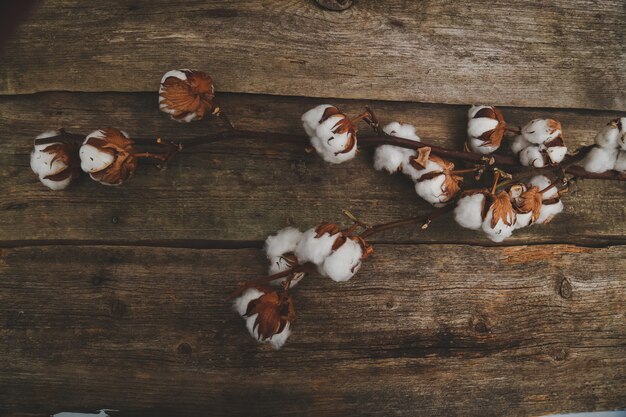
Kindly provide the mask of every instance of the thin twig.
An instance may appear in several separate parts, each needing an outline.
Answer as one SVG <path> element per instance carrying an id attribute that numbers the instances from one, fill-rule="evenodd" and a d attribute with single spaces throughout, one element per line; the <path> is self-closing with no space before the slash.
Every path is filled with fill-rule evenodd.
<path id="1" fill-rule="evenodd" d="M 453 210 L 455 205 L 451 203 L 443 207 L 437 209 L 426 215 L 418 216 L 381 224 L 373 225 L 363 232 L 360 236 L 365 239 L 377 233 L 395 228 L 417 224 L 421 224 L 423 229 L 427 228 L 430 223 L 434 220 Z"/>

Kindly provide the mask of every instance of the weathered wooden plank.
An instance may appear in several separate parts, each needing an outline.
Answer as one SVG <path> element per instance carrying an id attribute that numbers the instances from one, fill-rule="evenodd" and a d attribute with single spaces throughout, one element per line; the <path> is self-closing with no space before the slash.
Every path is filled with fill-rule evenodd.
<path id="1" fill-rule="evenodd" d="M 329 416 L 362 415 L 464 415 L 501 416 L 541 415 L 552 412 L 598 410 L 622 407 L 626 388 L 626 322 L 622 308 L 626 300 L 626 247 L 591 248 L 562 245 L 542 245 L 507 248 L 485 248 L 460 245 L 377 245 L 375 255 L 351 282 L 338 284 L 313 274 L 293 291 L 299 315 L 292 337 L 279 353 L 258 345 L 247 335 L 242 322 L 223 302 L 223 297 L 242 279 L 263 273 L 266 262 L 258 249 L 208 250 L 98 246 L 92 247 L 57 246 L 2 249 L 0 261 L 0 413 L 12 415 L 41 415 L 64 410 L 91 410 L 106 407 L 123 410 L 118 415 L 238 415 Z"/>
<path id="2" fill-rule="evenodd" d="M 0 242 L 69 240 L 80 241 L 171 241 L 182 240 L 190 244 L 208 245 L 207 241 L 261 241 L 269 234 L 289 224 L 306 228 L 322 220 L 339 221 L 342 208 L 351 209 L 370 223 L 379 223 L 428 212 L 432 208 L 417 197 L 409 179 L 374 171 L 371 165 L 371 150 L 366 150 L 355 160 L 340 166 L 330 166 L 316 156 L 304 152 L 304 146 L 293 143 L 268 143 L 252 140 L 235 140 L 201 146 L 179 156 L 166 171 L 161 172 L 148 165 L 140 166 L 137 175 L 122 187 L 105 187 L 86 178 L 65 192 L 52 192 L 41 185 L 30 170 L 28 157 L 33 137 L 41 131 L 61 126 L 77 132 L 88 132 L 98 127 L 117 126 L 135 135 L 182 139 L 205 133 L 218 123 L 178 124 L 157 113 L 155 94 L 84 94 L 51 93 L 29 96 L 0 98 L 0 187 Z M 569 242 L 599 244 L 622 242 L 626 234 L 625 185 L 613 182 L 589 180 L 580 184 L 578 193 L 565 199 L 566 213 L 551 224 L 521 231 L 508 242 Z M 260 130 L 302 134 L 299 118 L 304 111 L 320 101 L 300 98 L 240 95 L 225 95 L 221 100 L 237 126 Z M 369 102 L 386 121 L 398 118 L 416 124 L 425 141 L 447 146 L 461 146 L 466 122 L 465 107 L 384 102 Z M 541 115 L 554 115 L 563 121 L 567 140 L 572 149 L 591 142 L 595 132 L 616 113 L 504 108 L 510 121 L 519 123 Z M 435 224 L 426 233 L 408 229 L 375 237 L 382 240 L 490 243 L 482 234 L 461 229 L 449 218 Z M 335 101 L 352 113 L 356 113 L 367 103 L 360 101 Z"/>
<path id="3" fill-rule="evenodd" d="M 220 91 L 328 97 L 363 98 L 462 104 L 485 102 L 503 105 L 626 110 L 623 44 L 625 40 L 626 11 L 621 0 L 590 2 L 586 0 L 455 2 L 360 1 L 343 14 L 319 9 L 313 1 L 194 1 L 180 2 L 145 0 L 89 3 L 57 0 L 45 2 L 5 47 L 0 59 L 0 93 L 11 94 L 53 90 L 90 91 L 156 91 L 161 74 L 172 68 L 195 67 L 213 73 Z"/>

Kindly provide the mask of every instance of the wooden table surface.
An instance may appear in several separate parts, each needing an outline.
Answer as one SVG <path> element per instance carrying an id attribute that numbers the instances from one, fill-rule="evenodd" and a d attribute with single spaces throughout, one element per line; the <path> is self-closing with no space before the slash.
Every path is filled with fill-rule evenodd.
<path id="1" fill-rule="evenodd" d="M 371 150 L 364 150 L 354 161 L 333 167 L 304 150 L 304 144 L 237 138 L 200 147 L 178 156 L 164 172 L 142 163 L 135 177 L 122 187 L 105 187 L 85 178 L 62 193 L 44 189 L 28 166 L 33 137 L 42 131 L 59 127 L 82 133 L 112 125 L 138 136 L 183 140 L 220 129 L 215 121 L 179 125 L 158 112 L 157 91 L 161 75 L 169 69 L 190 67 L 210 72 L 216 83 L 220 103 L 238 127 L 302 135 L 299 115 L 316 104 L 331 102 L 354 114 L 369 104 L 385 122 L 398 119 L 415 124 L 424 141 L 450 147 L 462 147 L 468 103 L 500 104 L 509 121 L 517 125 L 536 117 L 554 117 L 562 121 L 566 140 L 571 149 L 587 144 L 608 120 L 626 113 L 626 4 L 623 0 L 477 1 L 359 1 L 344 13 L 324 10 L 311 0 L 192 1 L 148 0 L 90 2 L 51 0 L 41 4 L 0 53 L 0 415 L 36 416 L 65 411 L 122 410 L 114 416 L 358 416 L 519 416 L 626 408 L 626 187 L 618 182 L 586 180 L 564 199 L 565 211 L 550 224 L 523 229 L 502 245 L 493 245 L 481 234 L 459 228 L 449 216 L 424 231 L 409 229 L 382 234 L 374 240 L 375 254 L 354 279 L 341 285 L 313 274 L 294 291 L 299 316 L 292 335 L 281 351 L 256 344 L 223 299 L 240 281 L 265 274 L 266 261 L 260 248 L 266 236 L 287 225 L 307 229 L 322 220 L 340 221 L 345 207 L 372 224 L 428 212 L 408 179 L 373 171 Z"/>

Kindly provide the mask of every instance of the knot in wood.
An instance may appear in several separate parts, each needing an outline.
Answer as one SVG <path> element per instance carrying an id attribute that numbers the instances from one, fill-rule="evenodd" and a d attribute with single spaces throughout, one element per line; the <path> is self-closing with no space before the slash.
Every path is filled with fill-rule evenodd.
<path id="1" fill-rule="evenodd" d="M 572 288 L 571 284 L 567 278 L 564 278 L 561 282 L 560 286 L 559 291 L 560 296 L 565 299 L 570 299 L 572 296 Z"/>
<path id="2" fill-rule="evenodd" d="M 345 10 L 349 8 L 353 5 L 353 0 L 316 0 L 316 3 L 321 7 L 328 10 L 337 11 L 341 11 Z"/>

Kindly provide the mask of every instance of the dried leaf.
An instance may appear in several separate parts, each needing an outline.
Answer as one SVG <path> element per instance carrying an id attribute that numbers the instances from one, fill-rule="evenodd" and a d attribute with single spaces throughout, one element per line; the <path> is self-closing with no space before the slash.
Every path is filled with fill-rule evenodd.
<path id="1" fill-rule="evenodd" d="M 417 156 L 411 159 L 409 163 L 415 168 L 419 170 L 425 169 L 427 165 L 430 155 L 432 149 L 429 147 L 422 147 L 417 150 Z"/>
<path id="2" fill-rule="evenodd" d="M 518 213 L 524 214 L 532 212 L 531 223 L 534 223 L 539 217 L 542 205 L 542 195 L 538 187 L 533 186 L 524 191 L 514 198 L 510 190 L 509 192 L 511 195 L 514 209 Z"/>
<path id="3" fill-rule="evenodd" d="M 175 77 L 168 77 L 162 84 L 162 89 L 160 95 L 163 99 L 160 103 L 165 106 L 172 112 L 171 116 L 176 119 L 183 119 L 191 114 L 195 113 L 197 119 L 202 119 L 206 113 L 213 109 L 214 87 L 211 77 L 205 73 L 197 71 L 184 71 L 187 77 L 186 81 Z"/>
<path id="4" fill-rule="evenodd" d="M 316 236 L 314 237 L 318 238 L 325 234 L 326 233 L 330 234 L 331 236 L 334 235 L 340 231 L 339 226 L 335 224 L 331 223 L 323 223 L 318 226 L 315 228 Z"/>
<path id="5" fill-rule="evenodd" d="M 510 195 L 505 191 L 501 191 L 500 193 L 495 196 L 492 196 L 492 202 L 490 206 L 490 210 L 492 210 L 493 216 L 492 214 L 491 226 L 493 229 L 497 225 L 500 220 L 506 225 L 510 226 L 514 223 L 516 218 L 516 214 L 514 210 L 510 199 Z"/>

